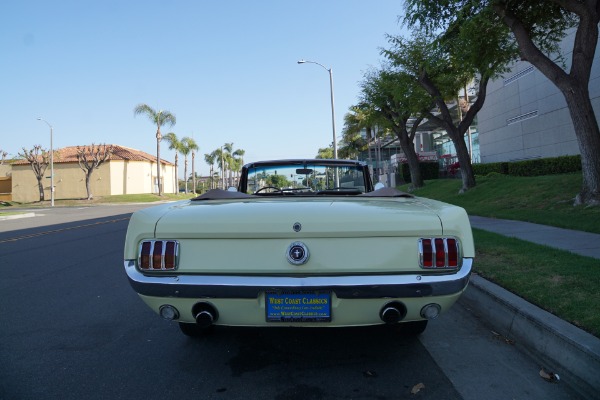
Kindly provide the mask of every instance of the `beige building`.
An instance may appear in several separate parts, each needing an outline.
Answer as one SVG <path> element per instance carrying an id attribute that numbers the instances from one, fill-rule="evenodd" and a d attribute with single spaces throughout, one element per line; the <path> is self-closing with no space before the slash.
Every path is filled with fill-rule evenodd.
<path id="1" fill-rule="evenodd" d="M 158 193 L 157 179 L 156 156 L 137 150 L 121 146 L 114 145 L 111 158 L 104 163 L 92 173 L 90 181 L 91 192 L 94 197 L 128 194 Z M 85 172 L 80 168 L 77 158 L 77 147 L 73 146 L 56 150 L 54 158 L 54 175 L 55 199 L 76 199 L 87 198 L 85 179 Z M 25 203 L 39 201 L 38 183 L 30 165 L 27 161 L 21 160 L 12 164 L 12 201 Z M 161 180 L 163 193 L 177 193 L 177 186 L 175 179 L 175 168 L 173 164 L 161 158 Z M 46 201 L 50 199 L 50 166 L 47 167 L 43 183 Z"/>
<path id="2" fill-rule="evenodd" d="M 0 201 L 12 201 L 11 190 L 12 185 L 11 174 L 11 165 L 6 163 L 4 164 L 0 164 Z"/>

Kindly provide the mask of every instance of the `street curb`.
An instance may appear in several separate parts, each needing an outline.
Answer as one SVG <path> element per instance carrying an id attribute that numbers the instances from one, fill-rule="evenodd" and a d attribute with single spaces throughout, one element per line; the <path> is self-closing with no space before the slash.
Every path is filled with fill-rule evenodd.
<path id="1" fill-rule="evenodd" d="M 587 399 L 600 399 L 600 339 L 531 304 L 519 297 L 495 284 L 488 281 L 475 274 L 471 274 L 469 286 L 459 300 L 462 304 L 484 320 L 498 333 L 515 342 L 516 346 L 528 354 L 546 370 L 558 374 L 563 382 Z"/>
<path id="2" fill-rule="evenodd" d="M 19 219 L 22 218 L 35 217 L 35 213 L 24 213 L 20 214 L 16 214 L 12 215 L 0 216 L 0 221 L 5 220 Z"/>

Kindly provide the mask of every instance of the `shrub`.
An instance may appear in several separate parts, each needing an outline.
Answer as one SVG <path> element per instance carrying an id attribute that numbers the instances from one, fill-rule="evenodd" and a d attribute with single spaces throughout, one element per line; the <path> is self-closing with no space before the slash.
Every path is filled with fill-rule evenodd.
<path id="1" fill-rule="evenodd" d="M 514 176 L 535 176 L 560 174 L 581 171 L 581 159 L 579 155 L 575 156 L 563 156 L 559 157 L 530 160 L 509 163 L 508 170 L 508 174 Z"/>
<path id="2" fill-rule="evenodd" d="M 473 168 L 475 175 L 485 176 L 491 173 L 497 173 L 514 176 L 532 176 L 551 175 L 569 173 L 581 171 L 581 158 L 578 154 L 573 156 L 563 156 L 551 158 L 547 158 L 512 162 L 502 162 L 482 164 L 473 164 Z"/>
<path id="3" fill-rule="evenodd" d="M 472 164 L 473 170 L 475 175 L 479 175 L 484 176 L 488 175 L 491 173 L 508 174 L 508 164 L 510 163 L 504 162 L 496 162 L 498 163 L 476 164 Z"/>
<path id="4" fill-rule="evenodd" d="M 436 162 L 419 162 L 419 167 L 421 171 L 422 177 L 424 180 L 439 179 L 439 164 Z M 408 164 L 404 163 L 398 164 L 398 173 L 399 177 L 401 177 L 403 181 L 407 183 L 411 182 L 410 171 Z"/>

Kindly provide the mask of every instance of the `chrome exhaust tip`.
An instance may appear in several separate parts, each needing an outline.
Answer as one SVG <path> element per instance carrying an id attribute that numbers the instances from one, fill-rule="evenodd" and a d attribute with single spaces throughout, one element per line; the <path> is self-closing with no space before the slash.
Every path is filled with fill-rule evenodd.
<path id="1" fill-rule="evenodd" d="M 380 312 L 380 319 L 387 324 L 394 324 L 399 322 L 405 317 L 407 312 L 406 307 L 402 303 L 398 302 L 390 302 L 383 306 Z"/>
<path id="2" fill-rule="evenodd" d="M 218 313 L 214 306 L 211 305 L 211 304 L 204 302 L 194 304 L 192 311 L 192 315 L 193 315 L 197 325 L 201 328 L 206 328 L 210 326 L 218 320 Z"/>

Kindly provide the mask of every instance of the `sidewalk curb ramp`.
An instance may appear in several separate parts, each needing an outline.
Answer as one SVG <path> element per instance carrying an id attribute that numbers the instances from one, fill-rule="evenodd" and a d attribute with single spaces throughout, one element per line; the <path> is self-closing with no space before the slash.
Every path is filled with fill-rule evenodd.
<path id="1" fill-rule="evenodd" d="M 472 273 L 469 285 L 459 301 L 487 324 L 496 332 L 504 337 L 513 341 L 518 348 L 530 356 L 546 371 L 551 371 L 560 376 L 560 384 L 566 384 L 587 399 L 600 399 L 600 339 L 549 313 L 493 283 L 486 280 Z"/>
<path id="2" fill-rule="evenodd" d="M 29 212 L 27 213 L 16 214 L 6 215 L 0 215 L 0 221 L 3 220 L 8 220 L 24 218 L 35 217 L 36 215 L 35 213 Z"/>

